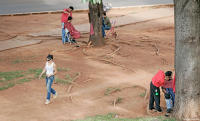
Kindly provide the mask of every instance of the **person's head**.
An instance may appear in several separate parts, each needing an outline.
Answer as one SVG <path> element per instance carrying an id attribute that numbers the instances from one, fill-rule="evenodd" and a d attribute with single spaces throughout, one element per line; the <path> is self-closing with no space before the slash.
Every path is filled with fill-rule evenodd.
<path id="1" fill-rule="evenodd" d="M 47 56 L 47 61 L 50 62 L 48 61 L 53 61 L 53 55 L 48 54 L 50 55 Z"/>
<path id="2" fill-rule="evenodd" d="M 103 17 L 106 17 L 106 12 L 103 12 Z"/>
<path id="3" fill-rule="evenodd" d="M 68 22 L 71 22 L 72 21 L 72 17 L 70 15 L 68 18 Z"/>
<path id="4" fill-rule="evenodd" d="M 165 72 L 165 80 L 168 81 L 172 79 L 172 71 L 169 71 Z"/>
<path id="5" fill-rule="evenodd" d="M 69 8 L 70 11 L 73 11 L 74 9 L 73 5 L 72 7 L 71 5 Z"/>

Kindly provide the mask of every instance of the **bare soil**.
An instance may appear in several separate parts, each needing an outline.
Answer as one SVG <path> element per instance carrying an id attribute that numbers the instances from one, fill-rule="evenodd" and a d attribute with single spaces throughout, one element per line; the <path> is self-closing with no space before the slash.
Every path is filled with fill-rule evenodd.
<path id="1" fill-rule="evenodd" d="M 59 72 L 55 77 L 60 78 L 64 76 L 68 73 L 80 73 L 80 76 L 71 85 L 53 84 L 53 88 L 58 92 L 58 96 L 56 99 L 52 99 L 49 105 L 44 105 L 46 94 L 45 80 L 38 80 L 38 79 L 22 84 L 17 85 L 4 91 L 0 91 L 0 121 L 57 121 L 81 119 L 88 116 L 93 116 L 99 114 L 117 113 L 121 117 L 131 118 L 163 115 L 164 113 L 147 112 L 149 86 L 152 76 L 160 69 L 165 71 L 169 70 L 173 70 L 174 60 L 174 28 L 173 17 L 164 18 L 138 23 L 116 28 L 115 29 L 119 35 L 117 39 L 110 37 L 106 40 L 106 45 L 102 47 L 93 47 L 87 48 L 86 44 L 89 35 L 85 34 L 78 41 L 81 47 L 77 48 L 72 45 L 63 45 L 61 42 L 61 37 L 55 37 L 51 36 L 47 37 L 36 37 L 44 41 L 39 44 L 8 50 L 0 52 L 0 70 L 3 72 L 19 70 L 25 70 L 37 68 L 43 68 L 46 56 L 50 53 L 54 55 L 55 59 L 54 60 L 59 68 L 69 68 L 69 72 Z M 0 17 L 0 40 L 5 41 L 10 38 L 21 35 L 26 35 L 30 33 L 37 32 L 60 27 L 60 14 L 43 14 L 41 15 L 15 16 Z M 74 24 L 86 23 L 88 21 L 87 17 L 87 13 L 74 13 Z M 109 13 L 110 16 L 121 16 L 125 10 L 114 10 Z M 109 88 L 117 88 L 121 90 L 107 95 L 103 94 Z M 120 97 L 122 101 L 114 106 L 113 101 Z M 17 63 L 12 62 L 18 59 L 26 60 L 30 60 Z M 161 106 L 165 109 L 165 103 L 162 96 Z M 125 14 L 132 11 L 131 10 L 127 10 Z"/>

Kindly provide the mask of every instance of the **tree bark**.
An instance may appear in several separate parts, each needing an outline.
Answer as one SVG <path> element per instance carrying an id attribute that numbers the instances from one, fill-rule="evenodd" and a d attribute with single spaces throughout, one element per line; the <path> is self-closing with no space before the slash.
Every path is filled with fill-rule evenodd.
<path id="1" fill-rule="evenodd" d="M 175 109 L 174 114 L 177 119 L 181 121 L 187 120 L 190 121 L 200 121 L 200 0 L 174 0 L 175 8 L 175 43 L 176 41 L 175 50 L 175 71 L 176 77 L 176 92 Z"/>
<path id="2" fill-rule="evenodd" d="M 95 3 L 89 2 L 89 20 L 90 22 L 93 26 L 94 34 L 92 35 L 90 35 L 90 40 L 88 41 L 91 41 L 94 46 L 101 46 L 105 44 L 104 39 L 102 35 L 102 19 L 103 9 L 103 5 L 102 0 L 101 1 L 101 3 Z"/>

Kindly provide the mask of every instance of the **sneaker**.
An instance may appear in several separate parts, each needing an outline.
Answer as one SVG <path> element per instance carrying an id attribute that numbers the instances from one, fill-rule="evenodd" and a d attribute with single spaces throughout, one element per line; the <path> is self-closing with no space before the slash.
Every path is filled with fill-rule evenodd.
<path id="1" fill-rule="evenodd" d="M 53 93 L 53 97 L 54 99 L 57 98 L 57 94 L 58 96 L 57 91 L 54 95 Z"/>
<path id="2" fill-rule="evenodd" d="M 45 105 L 46 103 L 46 105 L 50 103 L 50 100 L 46 100 Z"/>
<path id="3" fill-rule="evenodd" d="M 167 109 L 166 113 L 167 111 L 167 113 L 171 113 L 172 110 L 171 109 Z"/>
<path id="4" fill-rule="evenodd" d="M 148 109 L 150 110 L 155 110 L 155 108 L 153 107 L 151 108 Z"/>
<path id="5" fill-rule="evenodd" d="M 165 117 L 169 117 L 170 115 L 171 114 L 167 113 L 166 112 Z"/>
<path id="6" fill-rule="evenodd" d="M 157 112 L 162 112 L 162 109 L 156 109 Z"/>

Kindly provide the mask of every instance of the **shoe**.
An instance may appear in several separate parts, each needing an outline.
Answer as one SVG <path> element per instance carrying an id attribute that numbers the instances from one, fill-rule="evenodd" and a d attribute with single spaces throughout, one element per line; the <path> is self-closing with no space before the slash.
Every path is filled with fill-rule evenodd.
<path id="1" fill-rule="evenodd" d="M 54 99 L 57 98 L 57 91 L 54 95 L 53 93 L 53 97 Z"/>
<path id="2" fill-rule="evenodd" d="M 167 113 L 171 113 L 172 110 L 171 109 L 167 109 L 166 113 L 167 111 Z"/>
<path id="3" fill-rule="evenodd" d="M 75 39 L 72 39 L 71 43 L 72 42 L 73 43 L 77 43 Z"/>
<path id="4" fill-rule="evenodd" d="M 74 47 L 81 47 L 79 45 L 75 45 Z"/>
<path id="5" fill-rule="evenodd" d="M 166 112 L 165 117 L 169 117 L 170 115 L 171 114 L 167 113 Z"/>
<path id="6" fill-rule="evenodd" d="M 50 100 L 46 100 L 45 105 L 46 103 L 46 105 L 50 103 Z"/>
<path id="7" fill-rule="evenodd" d="M 162 109 L 156 109 L 157 112 L 162 112 Z"/>
<path id="8" fill-rule="evenodd" d="M 153 107 L 151 108 L 148 109 L 150 110 L 155 110 L 155 108 Z"/>

